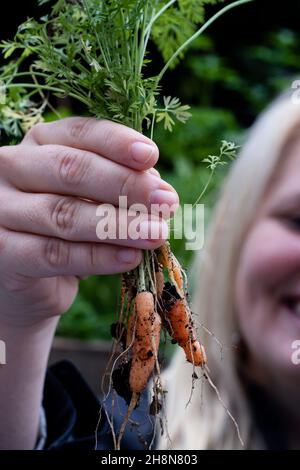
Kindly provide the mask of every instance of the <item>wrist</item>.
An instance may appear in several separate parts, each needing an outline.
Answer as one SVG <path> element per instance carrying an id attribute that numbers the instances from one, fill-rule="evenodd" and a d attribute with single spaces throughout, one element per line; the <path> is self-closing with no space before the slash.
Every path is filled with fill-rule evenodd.
<path id="1" fill-rule="evenodd" d="M 6 346 L 6 364 L 0 367 L 0 449 L 34 449 L 38 433 L 40 411 L 43 395 L 44 380 L 47 367 L 49 353 L 57 324 L 58 316 L 37 323 L 23 326 L 0 321 L 0 335 Z"/>
<path id="2" fill-rule="evenodd" d="M 58 316 L 28 325 L 17 325 L 13 322 L 2 321 L 0 316 L 0 340 L 4 342 L 6 351 L 6 367 L 15 367 L 17 364 L 26 366 L 28 374 L 34 374 L 38 373 L 46 367 L 49 353 L 57 325 L 58 321 Z"/>
<path id="3" fill-rule="evenodd" d="M 0 311 L 0 330 L 2 337 L 4 333 L 9 336 L 13 335 L 14 336 L 18 335 L 20 339 L 28 337 L 39 336 L 44 334 L 48 335 L 50 332 L 55 331 L 59 320 L 59 316 L 55 316 L 48 318 L 39 318 L 35 319 L 33 318 L 26 318 L 26 314 L 16 316 L 14 315 L 10 316 L 9 314 L 2 315 Z"/>
<path id="4" fill-rule="evenodd" d="M 26 343 L 29 340 L 35 342 L 43 342 L 47 338 L 52 338 L 55 332 L 58 323 L 59 317 L 48 318 L 36 321 L 24 322 L 23 321 L 17 322 L 13 318 L 12 321 L 6 316 L 3 318 L 0 312 L 0 329 L 1 339 L 8 342 L 12 340 L 17 340 L 18 342 L 15 346 Z"/>

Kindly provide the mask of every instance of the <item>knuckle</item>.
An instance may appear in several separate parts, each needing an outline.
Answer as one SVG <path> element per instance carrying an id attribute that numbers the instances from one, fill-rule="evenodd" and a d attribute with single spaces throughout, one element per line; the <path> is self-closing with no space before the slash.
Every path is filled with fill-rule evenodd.
<path id="1" fill-rule="evenodd" d="M 123 196 L 128 195 L 129 191 L 134 187 L 136 186 L 136 183 L 137 177 L 135 173 L 136 172 L 131 172 L 129 171 L 126 175 L 122 177 L 120 185 L 120 196 Z"/>
<path id="2" fill-rule="evenodd" d="M 95 119 L 91 118 L 74 118 L 71 120 L 70 129 L 70 135 L 72 139 L 80 140 L 85 139 L 86 139 L 95 126 Z"/>
<path id="3" fill-rule="evenodd" d="M 116 133 L 114 129 L 112 127 L 110 122 L 109 125 L 105 126 L 105 129 L 103 133 L 103 147 L 108 149 L 111 148 L 116 138 Z"/>
<path id="4" fill-rule="evenodd" d="M 74 231 L 76 220 L 77 209 L 77 205 L 76 201 L 72 198 L 65 197 L 59 200 L 54 206 L 52 210 L 51 219 L 56 229 L 59 233 L 68 234 L 72 234 Z"/>
<path id="5" fill-rule="evenodd" d="M 91 244 L 89 248 L 90 266 L 92 269 L 97 268 L 99 268 L 100 259 L 99 258 L 99 251 L 97 245 L 93 243 L 94 244 Z"/>
<path id="6" fill-rule="evenodd" d="M 45 244 L 45 251 L 44 256 L 47 262 L 51 267 L 56 268 L 60 268 L 68 266 L 70 261 L 70 246 L 67 242 L 58 239 L 50 238 Z"/>
<path id="7" fill-rule="evenodd" d="M 0 147 L 0 163 L 1 173 L 5 168 L 10 167 L 10 166 L 12 162 L 12 158 L 11 147 L 9 146 L 4 146 Z"/>
<path id="8" fill-rule="evenodd" d="M 8 157 L 9 149 L 11 147 L 7 146 L 1 146 L 0 149 L 0 156 L 1 160 L 3 157 L 4 159 Z"/>
<path id="9" fill-rule="evenodd" d="M 6 232 L 2 231 L 0 231 L 0 257 L 2 253 L 3 254 L 6 249 L 8 240 L 8 234 Z"/>
<path id="10" fill-rule="evenodd" d="M 34 140 L 38 141 L 40 136 L 41 132 L 47 125 L 46 123 L 40 123 L 37 123 L 30 128 L 27 132 L 24 139 L 25 141 L 28 140 Z"/>
<path id="11" fill-rule="evenodd" d="M 83 152 L 79 153 L 68 151 L 63 151 L 59 156 L 59 177 L 65 185 L 66 184 L 76 186 L 82 183 L 85 178 L 86 177 L 90 167 L 89 161 L 87 157 Z"/>

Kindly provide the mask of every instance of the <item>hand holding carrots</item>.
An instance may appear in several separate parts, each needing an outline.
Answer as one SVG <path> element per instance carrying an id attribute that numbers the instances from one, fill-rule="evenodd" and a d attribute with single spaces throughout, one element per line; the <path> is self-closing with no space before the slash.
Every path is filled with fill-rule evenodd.
<path id="1" fill-rule="evenodd" d="M 0 195 L 2 203 L 0 209 L 0 299 L 3 307 L 0 322 L 8 320 L 18 325 L 36 323 L 45 318 L 60 315 L 68 309 L 76 296 L 79 278 L 91 275 L 123 272 L 133 269 L 141 262 L 141 249 L 155 249 L 163 243 L 164 239 L 146 240 L 119 239 L 100 242 L 96 234 L 97 217 L 96 212 L 99 203 L 109 203 L 117 207 L 119 195 L 127 195 L 129 204 L 140 202 L 150 209 L 150 203 L 166 203 L 171 205 L 179 200 L 175 190 L 160 178 L 158 172 L 152 168 L 158 160 L 158 150 L 156 145 L 146 137 L 127 127 L 109 121 L 83 118 L 71 118 L 47 124 L 40 124 L 32 128 L 20 145 L 0 148 Z M 145 214 L 145 224 L 161 224 L 161 233 L 167 234 L 166 223 L 163 219 L 150 218 Z"/>

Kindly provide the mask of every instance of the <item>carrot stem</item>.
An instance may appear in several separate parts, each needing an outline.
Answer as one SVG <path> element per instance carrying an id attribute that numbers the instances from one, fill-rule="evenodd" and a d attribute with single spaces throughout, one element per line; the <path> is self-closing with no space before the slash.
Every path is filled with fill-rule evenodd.
<path id="1" fill-rule="evenodd" d="M 144 267 L 145 259 L 145 253 L 143 253 L 143 259 L 139 266 L 138 270 L 139 272 L 139 278 L 138 282 L 139 286 L 139 291 L 144 292 L 142 291 L 146 291 L 145 273 Z"/>

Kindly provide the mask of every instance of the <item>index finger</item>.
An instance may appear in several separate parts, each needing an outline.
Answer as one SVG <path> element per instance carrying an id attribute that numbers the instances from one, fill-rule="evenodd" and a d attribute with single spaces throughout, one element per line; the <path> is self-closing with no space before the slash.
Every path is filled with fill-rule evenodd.
<path id="1" fill-rule="evenodd" d="M 57 144 L 93 152 L 130 168 L 141 171 L 150 169 L 156 164 L 159 156 L 158 148 L 154 142 L 133 129 L 117 123 L 107 120 L 100 120 L 93 118 L 74 117 L 47 123 L 41 123 L 34 126 L 24 138 L 24 142 L 40 145 Z"/>

